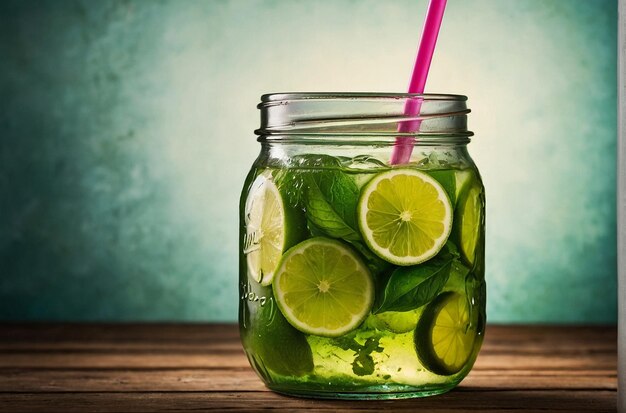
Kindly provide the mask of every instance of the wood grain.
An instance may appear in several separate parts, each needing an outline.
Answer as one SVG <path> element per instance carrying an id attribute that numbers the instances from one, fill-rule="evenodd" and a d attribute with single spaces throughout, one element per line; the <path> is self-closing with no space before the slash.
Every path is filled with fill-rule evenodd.
<path id="1" fill-rule="evenodd" d="M 237 327 L 233 325 L 122 324 L 6 324 L 0 326 L 0 411 L 95 412 L 129 411 L 134 412 L 207 410 L 220 411 L 251 411 L 272 409 L 322 411 L 428 411 L 437 412 L 460 411 L 516 412 L 525 411 L 614 412 L 616 408 L 617 358 L 616 328 L 612 326 L 591 327 L 547 326 L 489 326 L 483 348 L 474 369 L 458 388 L 448 394 L 424 399 L 385 401 L 337 401 L 302 399 L 279 395 L 266 389 L 249 366 L 240 344 Z"/>

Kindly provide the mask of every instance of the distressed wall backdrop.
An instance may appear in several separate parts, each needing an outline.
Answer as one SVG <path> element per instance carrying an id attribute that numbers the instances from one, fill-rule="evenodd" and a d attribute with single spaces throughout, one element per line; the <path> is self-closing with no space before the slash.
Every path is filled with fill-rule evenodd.
<path id="1" fill-rule="evenodd" d="M 246 1 L 54 1 L 0 1 L 0 320 L 235 320 L 237 304 L 237 204 L 242 181 L 259 148 L 252 133 L 258 123 L 257 103 L 261 93 L 281 91 L 405 91 L 426 7 L 426 0 Z M 488 319 L 493 322 L 616 322 L 616 0 L 449 0 L 426 91 L 468 94 L 471 108 L 470 127 L 476 134 L 469 150 L 483 172 L 488 201 Z"/>

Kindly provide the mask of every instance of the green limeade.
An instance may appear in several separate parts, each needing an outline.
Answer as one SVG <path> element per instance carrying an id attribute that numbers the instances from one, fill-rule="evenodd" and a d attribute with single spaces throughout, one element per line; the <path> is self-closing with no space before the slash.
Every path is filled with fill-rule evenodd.
<path id="1" fill-rule="evenodd" d="M 484 189 L 478 172 L 473 165 L 432 164 L 395 166 L 369 162 L 365 168 L 360 161 L 323 155 L 301 155 L 287 165 L 254 166 L 247 179 L 241 199 L 240 264 L 240 326 L 242 342 L 251 365 L 271 390 L 295 395 L 332 398 L 396 398 L 426 396 L 445 392 L 456 386 L 470 371 L 482 343 L 485 321 L 484 242 Z M 426 246 L 435 245 L 433 255 L 419 263 L 397 265 L 398 260 L 385 252 L 373 251 L 378 239 L 365 233 L 367 216 L 362 209 L 392 203 L 397 195 L 399 205 L 412 202 L 411 213 L 400 213 L 394 222 L 408 221 L 424 211 L 442 222 L 422 224 L 443 234 L 434 243 L 419 230 L 407 231 L 407 245 L 414 245 L 421 235 Z M 416 188 L 413 193 L 403 187 L 386 187 L 396 175 L 398 183 Z M 314 302 L 314 298 L 334 293 L 336 300 Z M 349 320 L 340 317 L 343 310 L 356 314 Z M 388 226 L 374 217 L 371 225 Z M 392 200 L 375 198 L 380 193 Z M 369 201 L 363 198 L 374 192 Z"/>

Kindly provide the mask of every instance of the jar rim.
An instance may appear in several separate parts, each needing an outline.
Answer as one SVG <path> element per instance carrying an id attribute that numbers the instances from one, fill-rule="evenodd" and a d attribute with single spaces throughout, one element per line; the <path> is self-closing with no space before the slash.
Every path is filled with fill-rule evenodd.
<path id="1" fill-rule="evenodd" d="M 473 133 L 467 129 L 467 114 L 471 112 L 467 105 L 467 95 L 429 93 L 423 94 L 370 92 L 295 92 L 293 93 L 270 93 L 261 96 L 261 101 L 257 106 L 261 113 L 261 127 L 255 131 L 262 141 L 271 139 L 283 142 L 287 141 L 286 135 L 311 141 L 310 136 L 340 137 L 344 140 L 350 136 L 362 136 L 380 137 L 388 141 L 390 137 L 407 136 L 415 136 L 437 138 L 441 140 L 460 138 L 465 142 Z"/>
<path id="2" fill-rule="evenodd" d="M 335 99 L 339 100 L 344 99 L 381 100 L 421 99 L 431 101 L 438 101 L 436 100 L 463 102 L 468 100 L 467 96 L 458 94 L 434 93 L 421 93 L 423 94 L 411 93 L 383 92 L 275 92 L 261 95 L 261 102 L 256 106 L 260 109 L 264 106 L 275 102 L 279 102 L 287 100 L 313 100 L 318 99 L 331 100 Z"/>

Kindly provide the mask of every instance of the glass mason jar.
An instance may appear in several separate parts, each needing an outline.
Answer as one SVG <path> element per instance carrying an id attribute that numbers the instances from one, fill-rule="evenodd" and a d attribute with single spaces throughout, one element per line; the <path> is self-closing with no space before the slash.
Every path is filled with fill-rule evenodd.
<path id="1" fill-rule="evenodd" d="M 466 149 L 473 133 L 467 130 L 467 98 L 460 95 L 340 93 L 265 94 L 261 100 L 261 127 L 256 132 L 262 148 L 244 184 L 240 206 L 240 334 L 250 364 L 271 390 L 292 395 L 324 398 L 379 399 L 418 397 L 442 393 L 454 388 L 471 370 L 484 337 L 486 296 L 484 276 L 485 214 L 484 188 L 478 170 Z"/>

